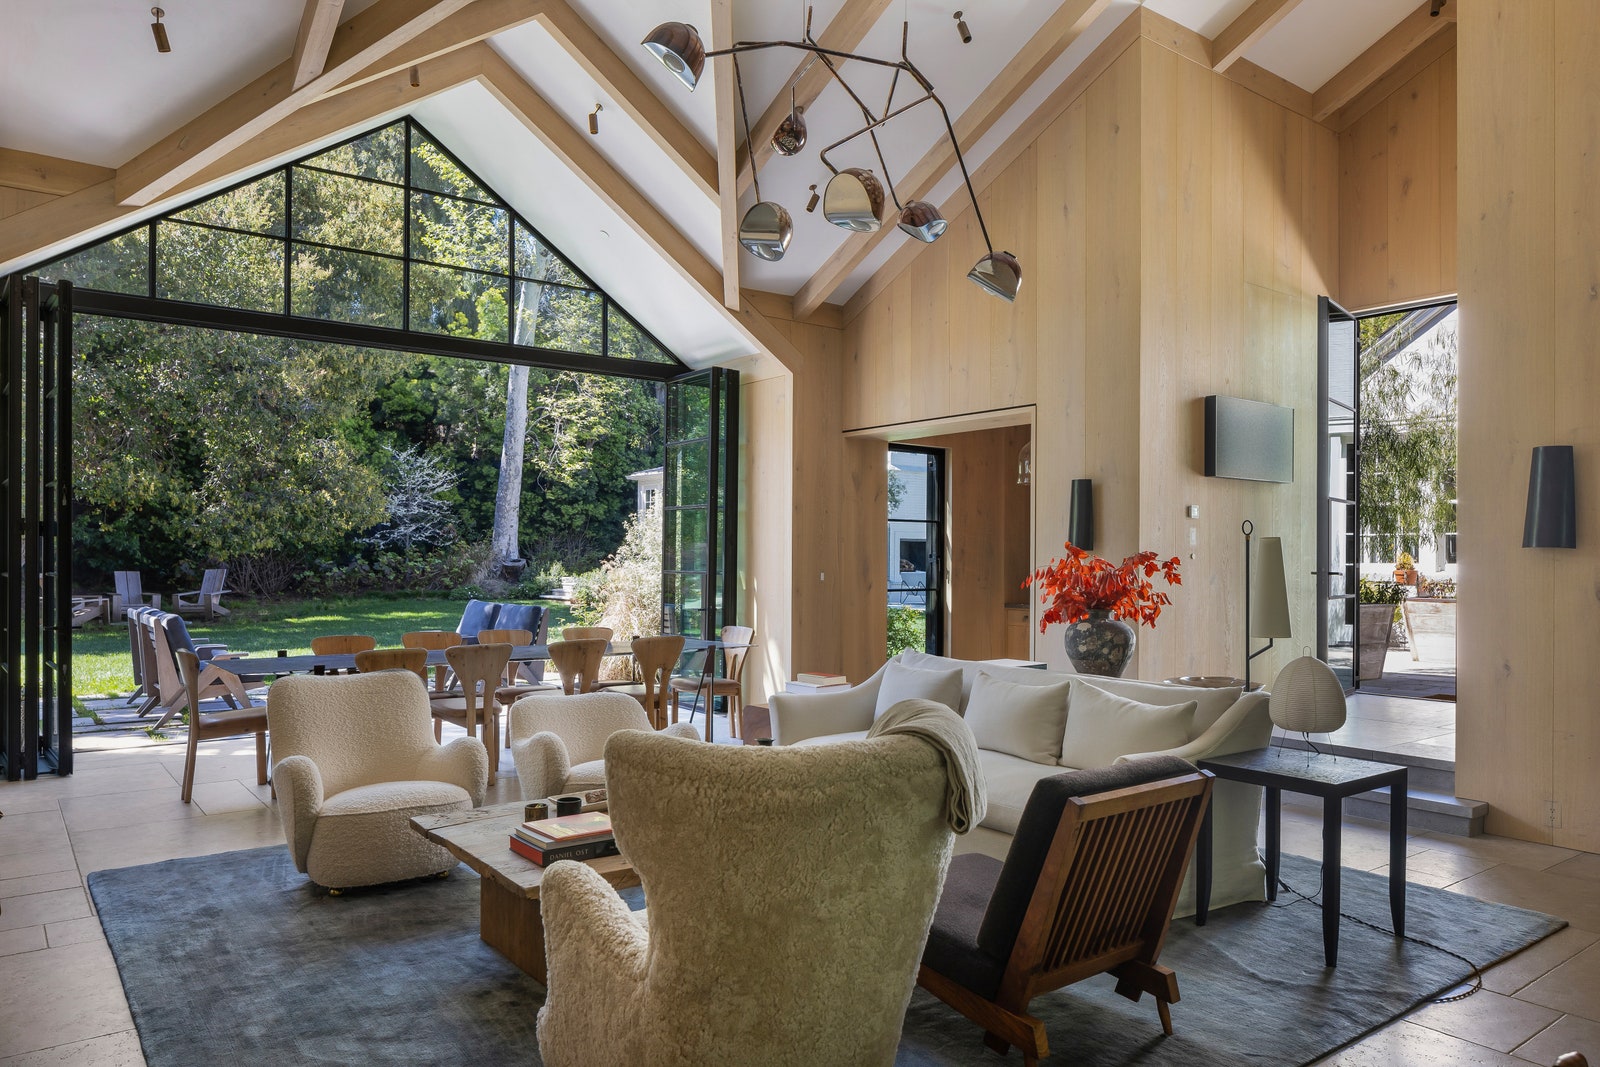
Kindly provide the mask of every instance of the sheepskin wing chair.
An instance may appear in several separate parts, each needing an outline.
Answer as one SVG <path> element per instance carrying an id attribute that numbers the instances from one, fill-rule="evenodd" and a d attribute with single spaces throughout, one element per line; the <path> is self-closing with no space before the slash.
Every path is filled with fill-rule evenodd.
<path id="1" fill-rule="evenodd" d="M 587 864 L 564 862 L 550 866 L 541 883 L 550 994 L 537 1019 L 540 1053 L 549 1067 L 620 1063 L 670 1067 L 891 1065 L 954 837 L 944 815 L 947 772 L 942 755 L 922 738 L 903 734 L 796 749 L 728 746 L 631 731 L 615 734 L 606 745 L 610 809 L 618 844 L 641 877 L 648 906 L 641 918 Z"/>
<path id="2" fill-rule="evenodd" d="M 558 693 L 523 696 L 510 709 L 507 733 L 524 800 L 534 800 L 562 793 L 605 786 L 606 782 L 604 752 L 608 737 L 621 730 L 653 730 L 647 713 L 635 698 L 621 694 L 600 692 L 565 695 Z M 695 727 L 686 723 L 667 727 L 666 734 L 697 739 Z"/>
<path id="3" fill-rule="evenodd" d="M 479 738 L 458 738 L 442 746 L 434 740 L 426 685 L 407 670 L 347 676 L 292 676 L 278 680 L 268 690 L 267 712 L 275 763 L 274 778 L 287 842 L 297 868 L 319 885 L 336 888 L 378 884 L 447 871 L 457 863 L 455 857 L 409 828 L 410 817 L 481 806 L 487 785 L 487 754 Z"/>

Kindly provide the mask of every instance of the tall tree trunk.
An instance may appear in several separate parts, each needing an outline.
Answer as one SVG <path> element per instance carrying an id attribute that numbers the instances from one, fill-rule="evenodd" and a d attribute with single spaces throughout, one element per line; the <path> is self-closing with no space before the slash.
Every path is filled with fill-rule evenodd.
<path id="1" fill-rule="evenodd" d="M 521 559 L 518 541 L 527 416 L 527 398 L 529 382 L 529 368 L 522 365 L 511 365 L 508 378 L 506 414 L 491 542 L 491 558 L 499 562 Z"/>

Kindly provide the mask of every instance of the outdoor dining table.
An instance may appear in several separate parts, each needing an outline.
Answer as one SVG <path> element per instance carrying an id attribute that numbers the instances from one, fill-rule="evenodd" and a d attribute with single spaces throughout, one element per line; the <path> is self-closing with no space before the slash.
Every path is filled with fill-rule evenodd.
<path id="1" fill-rule="evenodd" d="M 286 675 L 297 673 L 314 673 L 319 666 L 324 672 L 353 670 L 355 666 L 355 653 L 311 654 L 284 656 L 228 658 L 220 658 L 208 661 L 219 668 L 240 676 Z M 527 662 L 549 659 L 548 645 L 513 646 L 510 658 L 512 662 Z M 428 650 L 427 666 L 432 667 L 447 665 L 446 649 Z"/>

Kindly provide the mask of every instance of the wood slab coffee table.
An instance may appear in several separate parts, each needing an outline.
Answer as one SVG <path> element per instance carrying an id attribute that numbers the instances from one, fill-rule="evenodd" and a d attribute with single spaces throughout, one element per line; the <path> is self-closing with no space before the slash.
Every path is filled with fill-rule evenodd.
<path id="1" fill-rule="evenodd" d="M 518 802 L 460 812 L 412 817 L 411 826 L 428 840 L 447 849 L 480 876 L 480 938 L 543 985 L 547 977 L 543 926 L 539 898 L 545 869 L 512 852 L 507 839 L 524 817 L 524 804 Z M 640 879 L 626 859 L 616 855 L 584 862 L 616 888 L 640 885 Z"/>

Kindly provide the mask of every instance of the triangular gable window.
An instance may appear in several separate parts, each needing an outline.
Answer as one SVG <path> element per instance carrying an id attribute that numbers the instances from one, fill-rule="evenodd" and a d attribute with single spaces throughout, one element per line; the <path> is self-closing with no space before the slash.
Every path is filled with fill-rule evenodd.
<path id="1" fill-rule="evenodd" d="M 412 350 L 443 349 L 425 337 L 449 338 L 450 352 L 576 369 L 603 370 L 601 362 L 626 361 L 620 372 L 657 378 L 684 365 L 416 123 L 405 118 L 173 212 L 39 269 L 41 277 L 70 279 L 81 289 L 284 317 L 298 333 L 319 334 L 316 322 L 362 328 L 362 342 Z M 253 324 L 269 332 L 292 332 L 261 319 Z M 646 371 L 639 363 L 662 365 L 662 371 Z"/>

